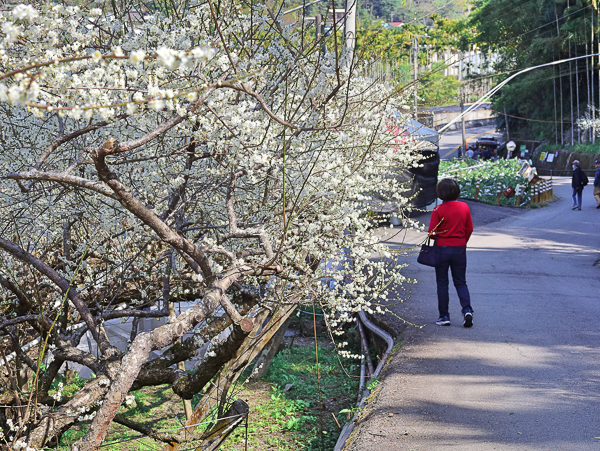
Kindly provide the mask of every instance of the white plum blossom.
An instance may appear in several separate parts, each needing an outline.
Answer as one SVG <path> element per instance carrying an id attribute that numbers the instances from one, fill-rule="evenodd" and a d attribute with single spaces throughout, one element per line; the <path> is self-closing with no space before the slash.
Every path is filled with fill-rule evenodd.
<path id="1" fill-rule="evenodd" d="M 136 65 L 144 61 L 146 55 L 144 50 L 136 50 L 132 52 L 131 52 L 129 60 L 132 64 L 136 64 Z"/>
<path id="2" fill-rule="evenodd" d="M 38 17 L 38 13 L 36 9 L 31 5 L 19 4 L 12 10 L 12 14 L 14 18 L 20 20 L 27 19 L 32 20 Z"/>
<path id="3" fill-rule="evenodd" d="M 334 336 L 343 337 L 343 326 L 353 323 L 357 311 L 381 312 L 395 287 L 412 282 L 380 235 L 373 213 L 382 197 L 397 204 L 405 226 L 413 223 L 404 217 L 410 209 L 406 186 L 398 182 L 394 172 L 419 165 L 419 148 L 413 141 L 397 142 L 391 131 L 410 119 L 401 112 L 409 99 L 393 86 L 366 77 L 366 63 L 350 59 L 350 52 L 325 35 L 321 46 L 306 45 L 314 36 L 303 36 L 301 22 L 280 28 L 281 15 L 272 16 L 263 3 L 246 12 L 235 0 L 221 1 L 217 28 L 209 1 L 192 0 L 183 21 L 159 10 L 135 18 L 90 7 L 90 3 L 36 3 L 36 9 L 20 5 L 0 15 L 0 210 L 2 262 L 1 276 L 15 279 L 22 292 L 0 291 L 0 302 L 12 316 L 0 316 L 0 324 L 15 319 L 15 301 L 28 314 L 18 326 L 39 337 L 43 321 L 54 324 L 48 345 L 53 359 L 85 361 L 99 376 L 87 382 L 96 391 L 85 392 L 85 406 L 72 409 L 61 385 L 45 405 L 67 430 L 79 421 L 93 421 L 89 434 L 108 429 L 103 422 L 111 421 L 109 399 L 120 408 L 138 374 L 168 378 L 155 384 L 170 384 L 181 375 L 173 361 L 157 372 L 147 369 L 151 353 L 168 357 L 170 346 L 190 338 L 197 345 L 207 345 L 205 358 L 221 357 L 227 336 L 243 324 L 230 306 L 259 321 L 297 306 L 317 306 L 325 312 Z M 134 334 L 126 350 L 113 349 L 103 338 L 103 323 L 114 319 L 131 325 L 134 318 L 169 318 L 163 327 Z M 43 428 L 48 415 L 29 415 L 27 446 L 42 448 L 55 438 Z M 348 358 L 358 358 L 341 338 L 337 351 Z M 78 345 L 87 336 L 98 351 L 82 351 Z M 238 346 L 250 346 L 260 334 L 251 333 Z M 148 343 L 148 355 L 128 358 Z M 173 303 L 188 303 L 190 309 L 179 313 Z M 165 332 L 159 340 L 152 334 Z"/>
<path id="4" fill-rule="evenodd" d="M 92 60 L 93 62 L 97 63 L 101 61 L 102 59 L 102 55 L 100 51 L 96 50 L 91 54 Z"/>
<path id="5" fill-rule="evenodd" d="M 164 66 L 169 69 L 176 69 L 178 61 L 178 57 L 177 52 L 171 49 L 164 47 L 160 47 L 157 51 L 157 59 L 158 63 Z"/>
<path id="6" fill-rule="evenodd" d="M 62 401 L 62 391 L 64 386 L 62 382 L 59 382 L 57 389 L 55 393 L 50 396 L 58 402 Z"/>

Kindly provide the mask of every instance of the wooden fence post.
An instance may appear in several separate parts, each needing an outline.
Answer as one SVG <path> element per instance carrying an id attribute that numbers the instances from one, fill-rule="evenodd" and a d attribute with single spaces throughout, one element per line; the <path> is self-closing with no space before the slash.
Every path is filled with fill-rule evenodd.
<path id="1" fill-rule="evenodd" d="M 479 198 L 480 187 L 481 179 L 478 179 L 476 185 L 475 196 L 475 200 L 478 200 Z"/>
<path id="2" fill-rule="evenodd" d="M 516 199 L 516 206 L 519 207 L 521 203 L 521 185 L 517 185 L 515 191 L 517 192 L 515 193 Z"/>
<path id="3" fill-rule="evenodd" d="M 500 204 L 500 199 L 502 195 L 502 183 L 500 182 L 498 182 L 497 195 L 496 204 Z"/>

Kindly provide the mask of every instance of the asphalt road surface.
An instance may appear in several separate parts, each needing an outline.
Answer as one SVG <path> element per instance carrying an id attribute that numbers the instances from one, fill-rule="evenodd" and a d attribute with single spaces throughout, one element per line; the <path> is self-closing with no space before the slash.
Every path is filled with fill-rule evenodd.
<path id="1" fill-rule="evenodd" d="M 462 130 L 453 130 L 443 133 L 440 138 L 440 151 L 439 149 L 440 158 L 447 159 L 458 156 L 458 148 L 461 144 L 462 140 Z M 465 137 L 470 145 L 477 140 L 479 136 L 496 136 L 500 143 L 502 135 L 500 133 L 496 133 L 495 126 L 492 125 L 488 126 L 484 126 L 480 127 L 468 128 L 465 131 Z"/>
<path id="2" fill-rule="evenodd" d="M 429 451 L 459 450 L 472 451 L 504 450 L 517 451 L 545 450 L 559 451 L 600 450 L 600 268 L 598 264 L 600 244 L 600 210 L 596 210 L 591 187 L 584 189 L 583 211 L 571 211 L 570 179 L 555 179 L 558 200 L 546 207 L 527 211 L 470 203 L 476 230 L 469 243 L 467 277 L 474 310 L 474 327 L 463 329 L 458 299 L 451 284 L 451 327 L 436 326 L 437 304 L 433 269 L 416 264 L 416 257 L 405 257 L 411 263 L 405 274 L 420 281 L 412 287 L 410 300 L 391 308 L 401 317 L 425 327 L 421 328 L 406 326 L 398 340 L 403 346 L 393 357 L 382 374 L 376 399 L 368 406 L 345 449 L 356 451 L 408 450 Z M 410 233 L 405 242 L 416 242 L 425 235 Z M 397 237 L 393 246 L 404 246 Z"/>

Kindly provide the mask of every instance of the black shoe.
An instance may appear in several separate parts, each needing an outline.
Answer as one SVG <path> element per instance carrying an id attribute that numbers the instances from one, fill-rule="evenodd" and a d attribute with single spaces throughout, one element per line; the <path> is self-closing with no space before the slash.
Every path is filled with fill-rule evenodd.
<path id="1" fill-rule="evenodd" d="M 581 211 L 582 210 L 580 206 L 578 209 L 578 211 Z"/>
<path id="2" fill-rule="evenodd" d="M 598 204 L 596 208 L 596 209 L 600 209 L 600 204 Z"/>
<path id="3" fill-rule="evenodd" d="M 463 326 L 466 328 L 472 327 L 473 325 L 473 314 L 472 312 L 468 312 L 464 314 L 464 321 Z"/>
<path id="4" fill-rule="evenodd" d="M 578 208 L 577 205 L 574 205 L 572 208 L 572 210 L 576 210 Z"/>
<path id="5" fill-rule="evenodd" d="M 444 317 L 440 317 L 436 322 L 437 325 L 442 326 L 448 326 L 451 324 L 448 316 L 442 316 Z"/>

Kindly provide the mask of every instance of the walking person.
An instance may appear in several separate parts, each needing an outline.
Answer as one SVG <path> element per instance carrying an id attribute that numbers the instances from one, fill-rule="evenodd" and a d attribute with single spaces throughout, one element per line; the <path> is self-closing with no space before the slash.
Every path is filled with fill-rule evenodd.
<path id="1" fill-rule="evenodd" d="M 596 160 L 594 163 L 596 169 L 594 181 L 594 189 L 593 194 L 597 204 L 596 208 L 600 210 L 600 160 Z"/>
<path id="2" fill-rule="evenodd" d="M 460 187 L 453 179 L 442 179 L 437 186 L 437 195 L 444 202 L 432 211 L 431 219 L 428 232 L 434 238 L 439 249 L 439 264 L 435 267 L 439 316 L 436 324 L 442 326 L 450 326 L 449 301 L 449 283 L 448 270 L 451 270 L 452 277 L 460 302 L 462 309 L 464 327 L 471 327 L 473 323 L 473 310 L 471 306 L 469 290 L 466 281 L 466 245 L 473 231 L 472 218 L 467 204 L 457 200 L 460 194 Z"/>
<path id="3" fill-rule="evenodd" d="M 582 195 L 583 189 L 588 183 L 588 178 L 581 168 L 578 160 L 574 160 L 572 163 L 573 172 L 572 179 L 572 195 L 573 205 L 572 210 L 581 210 L 582 202 Z"/>

